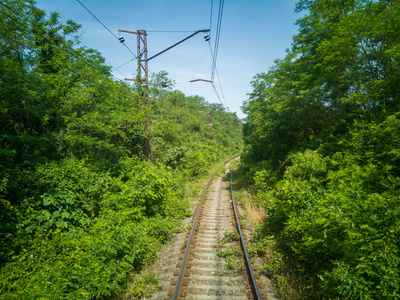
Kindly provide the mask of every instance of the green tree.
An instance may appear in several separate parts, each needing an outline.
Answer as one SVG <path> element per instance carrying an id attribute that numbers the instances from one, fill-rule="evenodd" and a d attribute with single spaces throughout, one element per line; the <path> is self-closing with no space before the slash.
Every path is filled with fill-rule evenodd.
<path id="1" fill-rule="evenodd" d="M 155 75 L 153 81 L 171 83 L 167 89 L 156 86 L 150 88 L 150 106 L 146 107 L 141 91 L 114 79 L 104 59 L 98 51 L 80 46 L 76 33 L 80 26 L 72 21 L 61 22 L 57 12 L 48 16 L 30 0 L 1 0 L 0 5 L 0 264 L 0 298 L 12 299 L 31 298 L 49 298 L 82 299 L 112 297 L 124 292 L 132 272 L 138 272 L 144 264 L 154 261 L 158 249 L 179 226 L 178 220 L 188 215 L 188 202 L 183 198 L 186 180 L 205 172 L 210 165 L 236 152 L 240 143 L 237 130 L 239 121 L 236 115 L 224 112 L 222 108 L 208 103 L 200 96 L 187 96 L 175 90 L 165 71 Z M 208 126 L 208 109 L 215 110 L 216 123 L 213 137 Z M 150 136 L 155 159 L 148 161 L 147 142 Z M 151 118 L 151 131 L 146 131 L 146 123 Z"/>
<path id="2" fill-rule="evenodd" d="M 248 115 L 244 129 L 245 148 L 242 168 L 251 183 L 255 180 L 258 193 L 268 212 L 265 234 L 274 236 L 285 265 L 294 277 L 305 285 L 298 289 L 301 297 L 313 299 L 398 299 L 400 280 L 399 267 L 398 209 L 400 180 L 398 151 L 399 147 L 398 129 L 399 117 L 399 36 L 394 33 L 400 29 L 399 14 L 400 4 L 396 1 L 378 1 L 356 0 L 349 1 L 306 0 L 298 2 L 296 10 L 306 14 L 298 20 L 299 30 L 286 57 L 278 61 L 268 73 L 257 75 L 253 82 L 253 92 L 242 108 Z"/>

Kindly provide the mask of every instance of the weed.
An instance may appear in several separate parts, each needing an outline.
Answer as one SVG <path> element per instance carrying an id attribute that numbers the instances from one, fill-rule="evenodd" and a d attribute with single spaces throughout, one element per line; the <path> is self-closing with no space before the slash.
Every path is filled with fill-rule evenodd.
<path id="1" fill-rule="evenodd" d="M 229 242 L 235 241 L 239 241 L 240 239 L 240 237 L 238 233 L 234 232 L 229 232 L 231 233 L 224 233 L 224 238 L 219 241 L 219 243 L 223 245 Z"/>
<path id="2" fill-rule="evenodd" d="M 242 229 L 247 227 L 248 223 L 246 222 L 248 221 L 243 220 L 239 221 L 240 226 Z"/>
<path id="3" fill-rule="evenodd" d="M 242 260 L 241 259 L 238 266 L 238 270 L 240 271 L 244 271 L 245 269 L 244 261 Z"/>
<path id="4" fill-rule="evenodd" d="M 181 249 L 186 249 L 187 245 L 187 242 L 186 242 L 182 245 Z"/>
<path id="5" fill-rule="evenodd" d="M 148 296 L 153 292 L 159 289 L 160 287 L 159 282 L 155 275 L 151 273 L 147 273 L 142 276 L 138 277 L 135 277 L 132 282 L 132 286 L 127 290 L 126 296 L 138 298 L 143 298 Z"/>
<path id="6" fill-rule="evenodd" d="M 236 255 L 237 255 L 241 252 L 240 251 L 238 247 L 230 247 L 225 250 L 221 250 L 216 254 L 221 257 L 225 257 L 225 258 L 229 256 Z"/>
<path id="7" fill-rule="evenodd" d="M 226 259 L 227 264 L 226 265 L 224 268 L 226 267 L 227 268 L 230 270 L 232 270 L 236 269 L 236 259 L 233 255 L 229 255 L 225 257 Z"/>

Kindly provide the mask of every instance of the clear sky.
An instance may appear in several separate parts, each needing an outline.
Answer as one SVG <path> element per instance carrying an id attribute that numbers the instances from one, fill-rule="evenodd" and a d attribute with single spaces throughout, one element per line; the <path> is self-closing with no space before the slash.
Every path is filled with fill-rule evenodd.
<path id="1" fill-rule="evenodd" d="M 217 63 L 217 69 L 220 81 L 215 76 L 215 84 L 221 97 L 220 85 L 224 96 L 222 103 L 241 118 L 245 117 L 240 108 L 252 90 L 251 82 L 256 73 L 267 72 L 277 58 L 284 58 L 285 50 L 291 46 L 292 38 L 297 32 L 296 19 L 301 16 L 294 12 L 296 0 L 226 0 L 224 5 Z M 154 55 L 191 34 L 187 32 L 170 33 L 150 31 L 193 31 L 210 28 L 211 5 L 213 1 L 213 17 L 211 21 L 211 46 L 214 47 L 219 0 L 129 0 L 79 0 L 117 36 L 119 29 L 134 31 L 143 29 L 148 31 L 148 57 Z M 210 80 L 211 74 L 212 58 L 208 44 L 204 40 L 204 35 L 201 33 L 149 62 L 149 71 L 155 73 L 165 69 L 176 83 L 174 88 L 182 91 L 187 95 L 201 95 L 210 103 L 220 103 L 210 83 L 186 83 L 193 79 L 205 79 Z M 36 0 L 37 6 L 48 13 L 59 12 L 63 21 L 70 19 L 82 25 L 81 40 L 86 47 L 97 49 L 104 56 L 108 64 L 115 68 L 132 59 L 132 54 L 75 0 Z M 136 74 L 137 62 L 133 60 L 113 73 L 118 78 L 134 78 Z M 136 54 L 136 35 L 123 34 L 127 46 Z"/>

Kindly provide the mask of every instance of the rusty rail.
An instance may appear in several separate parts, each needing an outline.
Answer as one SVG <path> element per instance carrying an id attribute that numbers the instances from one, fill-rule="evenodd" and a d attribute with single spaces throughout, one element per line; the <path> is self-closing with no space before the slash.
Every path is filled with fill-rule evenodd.
<path id="1" fill-rule="evenodd" d="M 232 172 L 231 170 L 230 177 L 230 185 L 231 195 L 232 205 L 234 213 L 237 229 L 239 233 L 240 237 L 240 242 L 245 258 L 249 275 L 251 275 L 249 277 L 251 281 L 252 286 L 254 295 L 255 295 L 255 299 L 260 300 L 261 298 L 257 285 L 253 271 L 251 267 L 251 265 L 244 240 L 242 234 L 239 221 L 237 214 L 233 193 L 232 176 Z"/>
<path id="2" fill-rule="evenodd" d="M 182 280 L 186 270 L 186 264 L 187 258 L 192 246 L 192 237 L 196 228 L 199 215 L 208 189 L 217 173 L 223 165 L 221 165 L 213 175 L 209 181 L 204 192 L 199 205 L 197 211 L 190 234 L 187 244 L 181 267 L 175 290 L 173 300 L 179 299 L 181 291 Z M 241 230 L 237 213 L 233 194 L 232 181 L 232 171 L 230 177 L 230 186 L 232 205 L 234 213 L 237 228 L 240 238 L 240 242 L 242 250 L 244 254 L 245 259 L 252 289 L 253 294 L 256 300 L 261 300 L 260 292 L 259 292 L 255 278 L 248 255 Z"/>
<path id="3" fill-rule="evenodd" d="M 224 164 L 220 166 L 209 181 L 201 199 L 195 218 L 187 244 L 180 271 L 174 295 L 174 300 L 178 299 L 177 297 L 180 295 L 182 278 L 186 270 L 186 259 L 190 251 L 192 238 L 193 234 L 195 230 L 202 205 L 209 187 L 213 180 L 215 176 L 220 169 L 225 163 Z"/>

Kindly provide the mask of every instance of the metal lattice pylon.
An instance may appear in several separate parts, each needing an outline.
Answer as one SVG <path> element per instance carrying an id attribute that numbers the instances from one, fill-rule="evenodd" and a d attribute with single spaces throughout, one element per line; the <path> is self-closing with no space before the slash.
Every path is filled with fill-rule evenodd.
<path id="1" fill-rule="evenodd" d="M 138 69 L 138 76 L 139 76 L 141 80 L 141 84 L 148 85 L 148 63 L 147 56 L 148 52 L 147 47 L 147 34 L 145 30 L 138 30 L 137 33 L 137 47 Z M 142 76 L 142 72 L 144 73 Z"/>

